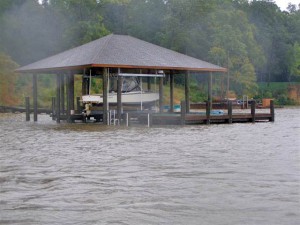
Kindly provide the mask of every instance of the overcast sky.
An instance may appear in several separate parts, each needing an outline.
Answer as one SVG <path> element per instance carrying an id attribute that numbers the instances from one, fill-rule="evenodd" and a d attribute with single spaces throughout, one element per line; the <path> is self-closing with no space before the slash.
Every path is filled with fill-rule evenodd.
<path id="1" fill-rule="evenodd" d="M 285 10 L 287 8 L 288 4 L 289 3 L 296 4 L 298 7 L 298 5 L 300 2 L 300 0 L 274 0 L 276 3 L 281 9 L 281 10 Z"/>

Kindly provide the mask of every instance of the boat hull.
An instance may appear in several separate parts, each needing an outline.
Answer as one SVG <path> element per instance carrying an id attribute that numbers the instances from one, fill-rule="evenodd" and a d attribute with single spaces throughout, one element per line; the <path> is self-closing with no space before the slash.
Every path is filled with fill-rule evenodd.
<path id="1" fill-rule="evenodd" d="M 159 95 L 158 93 L 148 92 L 129 92 L 127 93 L 122 93 L 122 104 L 127 105 L 132 105 L 153 103 L 157 101 L 159 99 Z M 82 102 L 85 104 L 103 104 L 103 96 L 101 95 L 85 95 L 83 96 L 82 97 Z M 117 93 L 109 93 L 108 98 L 108 103 L 111 104 L 117 104 Z"/>

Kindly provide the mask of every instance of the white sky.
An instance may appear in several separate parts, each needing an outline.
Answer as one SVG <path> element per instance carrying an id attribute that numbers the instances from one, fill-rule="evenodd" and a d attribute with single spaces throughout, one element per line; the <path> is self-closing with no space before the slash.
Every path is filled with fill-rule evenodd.
<path id="1" fill-rule="evenodd" d="M 274 0 L 276 3 L 281 9 L 282 10 L 286 10 L 287 7 L 289 3 L 296 4 L 298 7 L 298 5 L 300 2 L 300 0 Z"/>

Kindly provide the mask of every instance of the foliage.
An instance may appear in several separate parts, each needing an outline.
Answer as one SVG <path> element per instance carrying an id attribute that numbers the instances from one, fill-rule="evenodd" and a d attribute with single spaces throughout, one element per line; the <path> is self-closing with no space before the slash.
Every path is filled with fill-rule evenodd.
<path id="1" fill-rule="evenodd" d="M 18 101 L 18 100 L 15 95 L 15 84 L 17 77 L 17 76 L 14 71 L 18 66 L 11 58 L 3 53 L 0 53 L 0 104 L 3 105 L 11 105 Z"/>
<path id="2" fill-rule="evenodd" d="M 227 90 L 227 75 L 229 76 L 229 93 L 235 93 L 239 96 L 244 95 L 255 96 L 259 90 L 256 82 L 288 82 L 299 81 L 300 39 L 300 11 L 299 6 L 290 4 L 286 11 L 282 11 L 273 1 L 224 0 L 125 0 L 0 0 L 0 50 L 20 65 L 24 65 L 96 39 L 111 33 L 131 35 L 144 40 L 228 68 L 228 74 L 218 75 L 214 76 L 213 94 L 224 98 Z M 198 75 L 191 87 L 192 99 L 197 101 L 206 97 L 204 88 L 207 84 L 205 78 Z M 23 94 L 30 94 L 31 79 L 20 76 L 17 80 L 13 80 L 16 90 L 22 90 Z M 53 92 L 53 87 L 46 87 L 45 93 L 40 92 L 40 97 L 45 98 Z M 176 84 L 180 85 L 184 84 L 183 76 L 177 75 L 175 79 Z M 80 92 L 81 88 L 79 82 L 74 90 Z M 42 87 L 47 79 L 41 76 Z M 97 83 L 95 92 L 99 91 L 101 85 Z M 2 90 L 5 85 L 2 80 Z M 1 74 L 6 73 L 0 70 Z M 42 100 L 40 104 L 44 104 Z"/>
<path id="3" fill-rule="evenodd" d="M 300 46 L 298 42 L 296 42 L 293 46 L 289 53 L 289 67 L 291 78 L 293 78 L 300 81 Z"/>

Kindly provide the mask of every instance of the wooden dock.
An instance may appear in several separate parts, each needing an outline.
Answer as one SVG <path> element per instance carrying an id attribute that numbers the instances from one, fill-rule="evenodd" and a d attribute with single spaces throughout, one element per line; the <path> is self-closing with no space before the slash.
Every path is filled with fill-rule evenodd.
<path id="1" fill-rule="evenodd" d="M 110 125 L 124 125 L 128 126 L 135 125 L 145 125 L 149 127 L 159 125 L 186 125 L 209 124 L 220 124 L 265 122 L 275 122 L 274 102 L 272 100 L 268 113 L 265 109 L 263 113 L 256 112 L 256 104 L 254 101 L 251 105 L 250 114 L 248 110 L 233 110 L 232 104 L 229 102 L 227 110 L 218 110 L 221 112 L 216 114 L 212 108 L 209 102 L 207 102 L 205 111 L 195 110 L 191 112 L 186 108 L 187 105 L 185 101 L 181 101 L 181 112 L 167 112 L 159 113 L 152 111 L 124 111 L 119 118 L 116 110 L 109 110 L 107 118 L 104 118 L 103 109 L 93 110 L 89 116 L 84 114 L 78 103 L 77 108 L 72 114 L 68 114 L 64 111 L 56 112 L 54 102 L 50 115 L 54 121 L 57 119 L 57 113 L 61 113 L 59 115 L 60 120 L 64 120 L 70 123 L 79 122 L 98 122 Z M 30 114 L 33 110 L 29 110 L 29 99 L 26 99 L 26 121 L 30 121 Z M 25 111 L 19 108 L 20 113 L 21 112 Z M 103 120 L 107 119 L 107 121 Z"/>

